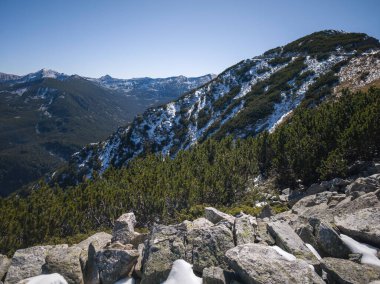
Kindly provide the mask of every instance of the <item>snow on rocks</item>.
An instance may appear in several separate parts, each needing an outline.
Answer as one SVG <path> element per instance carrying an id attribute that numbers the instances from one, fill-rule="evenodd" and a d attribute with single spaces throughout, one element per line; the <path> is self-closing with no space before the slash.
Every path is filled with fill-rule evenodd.
<path id="1" fill-rule="evenodd" d="M 202 282 L 202 278 L 197 277 L 194 273 L 192 269 L 192 265 L 188 263 L 184 260 L 182 259 L 178 259 L 173 262 L 173 265 L 168 277 L 168 279 L 162 284 L 179 284 L 177 283 L 186 284 L 201 284 Z"/>
<path id="2" fill-rule="evenodd" d="M 374 247 L 367 244 L 361 243 L 353 239 L 346 235 L 342 234 L 340 236 L 343 242 L 350 248 L 353 253 L 357 253 L 362 254 L 361 261 L 362 264 L 369 264 L 373 265 L 378 266 L 380 267 L 380 261 L 378 257 L 377 256 L 378 250 Z"/>
<path id="3" fill-rule="evenodd" d="M 57 273 L 52 273 L 54 274 L 46 274 L 33 277 L 25 279 L 17 283 L 20 284 L 68 284 L 66 280 L 61 275 Z"/>

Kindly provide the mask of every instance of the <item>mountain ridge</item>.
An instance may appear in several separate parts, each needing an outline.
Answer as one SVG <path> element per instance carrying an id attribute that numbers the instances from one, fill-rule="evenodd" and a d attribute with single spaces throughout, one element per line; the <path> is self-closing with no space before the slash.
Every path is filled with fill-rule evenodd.
<path id="1" fill-rule="evenodd" d="M 273 129 L 300 104 L 314 105 L 331 96 L 333 86 L 339 84 L 339 70 L 357 56 L 366 56 L 365 50 L 378 61 L 379 41 L 365 34 L 341 32 L 328 30 L 311 34 L 294 41 L 282 47 L 277 47 L 251 59 L 244 60 L 230 67 L 206 84 L 163 106 L 150 108 L 142 116 L 137 116 L 131 124 L 120 128 L 105 141 L 87 146 L 72 157 L 68 166 L 71 175 L 65 174 L 65 169 L 59 171 L 54 180 L 62 183 L 75 184 L 84 177 L 90 178 L 94 172 L 103 173 L 109 166 L 118 167 L 125 165 L 133 158 L 143 153 L 150 152 L 173 156 L 181 149 L 186 149 L 211 137 L 219 139 L 228 135 L 241 138 L 257 134 L 263 131 Z"/>

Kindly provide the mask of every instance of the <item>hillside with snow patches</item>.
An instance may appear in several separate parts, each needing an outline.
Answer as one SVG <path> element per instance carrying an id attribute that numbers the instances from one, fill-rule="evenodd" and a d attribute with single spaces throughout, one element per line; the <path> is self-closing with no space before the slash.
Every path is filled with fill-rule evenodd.
<path id="1" fill-rule="evenodd" d="M 311 107 L 329 98 L 334 93 L 332 88 L 340 85 L 345 80 L 344 66 L 355 66 L 355 62 L 370 57 L 370 61 L 375 61 L 374 66 L 365 70 L 367 79 L 372 82 L 378 79 L 379 50 L 380 46 L 378 40 L 370 37 L 365 34 L 349 33 L 328 30 L 312 34 L 297 40 L 287 45 L 270 50 L 259 56 L 244 60 L 224 71 L 208 83 L 167 104 L 149 109 L 141 115 L 136 116 L 132 123 L 120 128 L 105 141 L 90 144 L 73 155 L 68 166 L 64 169 L 54 173 L 54 180 L 63 184 L 74 184 L 86 177 L 90 178 L 95 171 L 101 174 L 110 166 L 119 167 L 126 165 L 131 159 L 142 153 L 150 152 L 173 156 L 180 150 L 184 150 L 211 137 L 219 139 L 228 135 L 241 138 L 257 134 L 265 130 L 272 131 L 291 114 L 294 109 L 301 104 Z M 360 76 L 355 80 L 361 80 L 364 76 Z"/>
<path id="2" fill-rule="evenodd" d="M 184 93 L 211 80 L 214 76 L 208 75 L 192 78 L 187 78 L 183 76 L 157 79 L 146 78 L 136 79 L 90 79 L 75 75 L 71 76 L 48 69 L 43 69 L 23 76 L 0 73 L 0 196 L 4 196 L 18 189 L 29 182 L 39 179 L 45 174 L 63 165 L 70 157 L 74 153 L 82 148 L 86 144 L 104 139 L 116 128 L 133 120 L 134 116 L 145 111 L 147 108 L 165 103 L 177 98 Z"/>

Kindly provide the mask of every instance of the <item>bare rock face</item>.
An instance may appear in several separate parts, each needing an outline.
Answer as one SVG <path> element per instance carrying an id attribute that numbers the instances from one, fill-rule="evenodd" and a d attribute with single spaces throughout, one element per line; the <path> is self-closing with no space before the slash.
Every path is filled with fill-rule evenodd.
<path id="1" fill-rule="evenodd" d="M 366 243 L 370 243 L 380 247 L 380 207 L 375 207 L 373 208 L 367 208 L 350 213 L 345 214 L 340 216 L 335 216 L 334 219 L 336 225 L 343 233 Z"/>
<path id="2" fill-rule="evenodd" d="M 235 218 L 234 228 L 233 229 L 235 244 L 237 245 L 249 243 L 254 243 L 256 240 L 256 236 L 255 227 L 256 229 L 258 225 L 256 219 L 256 218 L 250 215 L 242 214 L 242 215 Z"/>
<path id="3" fill-rule="evenodd" d="M 372 281 L 379 280 L 380 278 L 380 267 L 373 266 L 364 264 L 359 264 L 349 260 L 344 259 L 330 258 L 324 258 L 322 262 L 322 267 L 327 273 L 329 283 L 350 283 L 354 284 L 369 283 Z"/>
<path id="4" fill-rule="evenodd" d="M 140 253 L 136 250 L 132 249 L 132 246 L 124 245 L 118 242 L 115 242 L 100 250 L 96 255 L 96 264 L 99 271 L 99 276 L 101 284 L 112 284 L 121 279 L 127 277 L 136 263 Z"/>
<path id="5" fill-rule="evenodd" d="M 315 273 L 313 268 L 305 261 L 298 259 L 290 260 L 279 254 L 273 247 L 256 244 L 246 244 L 244 245 L 240 245 L 226 252 L 226 257 L 229 264 L 232 268 L 241 278 L 246 283 L 301 283 L 324 283 L 324 281 Z"/>
<path id="6" fill-rule="evenodd" d="M 45 260 L 46 262 L 43 268 L 43 273 L 57 273 L 63 276 L 69 284 L 78 284 L 83 283 L 83 279 L 81 267 L 80 262 L 80 256 L 82 252 L 81 248 L 76 246 L 72 246 L 64 249 L 56 250 L 51 250 L 47 255 Z"/>
<path id="7" fill-rule="evenodd" d="M 69 246 L 65 245 L 57 245 L 55 246 L 37 246 L 24 249 L 17 250 L 12 258 L 11 263 L 6 276 L 5 283 L 10 284 L 16 283 L 24 279 L 36 276 L 42 274 L 42 268 L 45 263 L 45 259 L 48 253 L 51 253 L 56 250 L 58 251 L 66 249 Z"/>

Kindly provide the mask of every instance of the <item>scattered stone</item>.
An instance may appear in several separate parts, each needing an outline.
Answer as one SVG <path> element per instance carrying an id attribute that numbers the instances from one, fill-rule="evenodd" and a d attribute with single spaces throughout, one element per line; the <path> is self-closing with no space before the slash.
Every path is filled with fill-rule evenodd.
<path id="1" fill-rule="evenodd" d="M 313 226 L 314 230 L 314 235 L 319 248 L 322 250 L 322 255 L 334 257 L 339 258 L 347 258 L 351 251 L 343 242 L 338 234 L 331 226 L 324 222 L 316 218 L 310 218 L 309 222 Z"/>
<path id="2" fill-rule="evenodd" d="M 352 183 L 348 185 L 346 189 L 346 193 L 347 195 L 351 195 L 355 192 L 362 192 L 366 193 L 375 191 L 380 188 L 380 174 L 374 174 L 374 175 L 367 177 L 363 178 L 363 177 L 357 179 Z"/>
<path id="3" fill-rule="evenodd" d="M 257 220 L 257 223 L 258 225 L 255 232 L 256 232 L 256 237 L 255 242 L 262 243 L 260 244 L 274 245 L 275 243 L 275 241 L 268 231 L 268 226 L 267 222 L 264 221 L 260 219 L 261 220 Z"/>
<path id="4" fill-rule="evenodd" d="M 61 250 L 65 249 L 69 246 L 65 244 L 66 245 L 48 246 L 37 246 L 31 247 L 24 249 L 17 250 L 12 258 L 5 280 L 5 284 L 11 284 L 16 283 L 24 279 L 36 276 L 42 274 L 42 267 L 45 263 L 45 259 L 48 253 L 54 250 Z"/>
<path id="5" fill-rule="evenodd" d="M 233 235 L 230 229 L 222 223 L 211 227 L 201 228 L 192 230 L 187 234 L 186 241 L 186 256 L 193 264 L 193 269 L 201 274 L 205 267 L 217 266 L 223 268 L 227 268 L 224 256 L 226 251 L 234 247 Z"/>
<path id="6" fill-rule="evenodd" d="M 232 273 L 224 270 L 219 267 L 209 267 L 204 269 L 202 274 L 203 284 L 227 284 L 231 283 L 232 279 Z"/>
<path id="7" fill-rule="evenodd" d="M 258 225 L 255 217 L 254 217 L 250 215 L 243 214 L 235 219 L 234 228 L 233 230 L 235 243 L 237 245 L 248 243 L 254 243 L 255 241 L 255 229 Z"/>
<path id="8" fill-rule="evenodd" d="M 233 226 L 234 222 L 234 217 L 228 214 L 222 212 L 212 207 L 206 207 L 205 210 L 205 218 L 207 219 L 214 224 L 216 224 L 221 221 L 226 222 L 231 225 L 231 228 Z"/>
<path id="9" fill-rule="evenodd" d="M 117 242 L 115 242 L 100 250 L 96 255 L 96 264 L 99 271 L 99 277 L 102 284 L 112 284 L 117 281 L 128 276 L 136 262 L 139 256 L 139 252 L 131 248 L 133 247 Z"/>
<path id="10" fill-rule="evenodd" d="M 330 283 L 368 283 L 374 280 L 380 280 L 380 268 L 378 267 L 364 264 L 360 264 L 353 262 L 349 260 L 333 258 L 323 258 L 322 264 L 322 268 L 327 272 L 327 277 Z"/>
<path id="11" fill-rule="evenodd" d="M 361 253 L 352 253 L 350 254 L 349 255 L 349 260 L 360 264 L 361 263 L 362 255 Z"/>
<path id="12" fill-rule="evenodd" d="M 143 265 L 143 275 L 141 284 L 159 284 L 166 280 L 170 272 L 171 264 L 178 259 L 185 259 L 185 254 L 186 254 L 184 242 L 187 227 L 181 224 L 179 225 L 173 225 L 169 226 L 161 225 L 157 225 L 153 226 L 151 233 L 147 242 L 147 246 L 144 254 Z"/>
<path id="13" fill-rule="evenodd" d="M 274 216 L 274 213 L 271 207 L 268 204 L 263 207 L 261 212 L 258 217 L 263 219 L 264 218 L 268 218 Z"/>
<path id="14" fill-rule="evenodd" d="M 43 273 L 57 273 L 63 276 L 69 284 L 76 284 L 83 283 L 82 269 L 80 263 L 80 256 L 82 252 L 81 248 L 76 246 L 72 246 L 64 249 L 57 250 L 53 250 L 49 251 L 45 259 L 46 263 L 43 267 Z"/>
<path id="15" fill-rule="evenodd" d="M 126 213 L 122 215 L 115 221 L 115 222 L 112 234 L 112 242 L 118 241 L 125 244 L 130 244 L 132 239 L 133 239 L 140 234 L 134 232 L 134 227 L 136 223 L 136 219 L 134 213 Z"/>
<path id="16" fill-rule="evenodd" d="M 302 240 L 295 232 L 286 222 L 282 221 L 277 221 L 275 222 L 268 223 L 268 229 L 270 233 L 275 240 L 276 244 L 281 248 L 294 255 L 298 258 L 303 259 L 307 261 L 311 264 L 315 265 L 319 264 L 319 262 L 314 255 L 306 246 Z"/>
<path id="17" fill-rule="evenodd" d="M 273 247 L 256 244 L 244 244 L 231 249 L 226 253 L 226 257 L 232 269 L 240 276 L 244 283 L 324 283 L 322 279 L 315 273 L 313 268 L 305 261 L 298 259 L 291 261 L 277 252 Z"/>
<path id="18" fill-rule="evenodd" d="M 334 219 L 336 225 L 343 233 L 348 235 L 363 242 L 373 244 L 379 247 L 380 245 L 380 207 L 375 207 L 373 208 L 367 208 L 363 209 L 350 213 L 339 216 L 335 216 Z"/>

